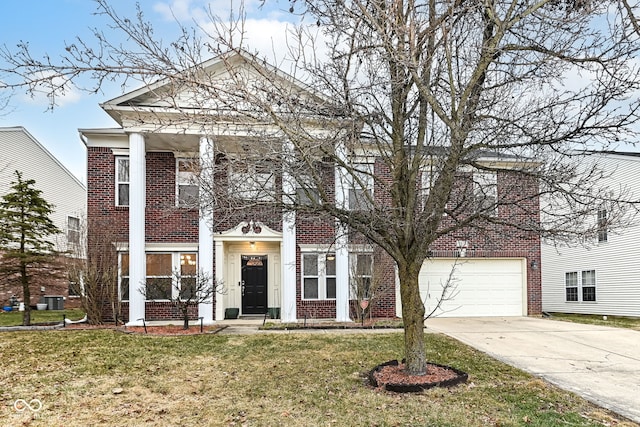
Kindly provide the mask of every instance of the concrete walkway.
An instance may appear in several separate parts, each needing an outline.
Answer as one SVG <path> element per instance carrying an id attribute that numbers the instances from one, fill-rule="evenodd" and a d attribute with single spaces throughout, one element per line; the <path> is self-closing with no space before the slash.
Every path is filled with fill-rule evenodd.
<path id="1" fill-rule="evenodd" d="M 534 318 L 516 317 L 510 318 L 436 318 L 427 320 L 426 325 L 428 331 L 443 333 L 486 353 L 508 364 L 541 377 L 565 390 L 569 390 L 599 405 L 640 423 L 640 332 L 627 329 L 588 325 Z"/>

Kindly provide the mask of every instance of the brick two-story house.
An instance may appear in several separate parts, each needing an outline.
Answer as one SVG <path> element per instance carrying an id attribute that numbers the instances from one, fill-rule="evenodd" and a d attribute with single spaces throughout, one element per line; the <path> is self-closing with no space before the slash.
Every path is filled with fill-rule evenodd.
<path id="1" fill-rule="evenodd" d="M 337 246 L 341 238 L 333 221 L 308 215 L 258 208 L 219 218 L 214 209 L 193 207 L 186 201 L 203 190 L 190 179 L 193 158 L 211 162 L 212 146 L 223 143 L 236 156 L 241 156 L 247 144 L 256 143 L 238 126 L 185 127 L 177 131 L 175 127 L 153 124 L 154 116 L 168 123 L 171 113 L 162 102 L 161 83 L 129 93 L 102 104 L 102 108 L 116 120 L 121 127 L 114 129 L 80 129 L 88 154 L 88 215 L 90 221 L 115 232 L 114 244 L 119 252 L 119 280 L 123 315 L 130 325 L 140 324 L 143 319 L 177 319 L 178 315 L 166 300 L 154 299 L 140 290 L 149 278 L 171 280 L 172 272 L 189 273 L 197 269 L 224 284 L 224 292 L 193 308 L 193 315 L 209 323 L 222 319 L 236 308 L 241 315 L 266 313 L 270 309 L 278 309 L 284 322 L 305 318 L 325 318 L 349 322 L 354 309 L 350 287 L 350 272 L 356 272 L 360 279 L 381 283 L 381 291 L 373 309 L 373 316 L 392 317 L 400 312 L 394 263 L 382 251 L 363 240 Z M 437 289 L 455 262 L 457 282 L 455 298 L 445 303 L 440 311 L 441 315 L 524 315 L 540 313 L 540 240 L 534 232 L 518 232 L 494 225 L 481 231 L 462 230 L 437 241 L 423 271 L 421 282 L 428 310 L 439 295 Z M 495 215 L 522 216 L 522 221 L 538 221 L 537 183 L 525 180 L 512 170 L 517 161 L 488 155 L 476 161 L 491 164 L 498 171 L 481 175 L 496 195 L 513 194 L 513 205 L 500 206 Z M 241 170 L 227 170 L 213 179 L 219 184 L 233 189 L 249 175 L 264 174 L 263 184 L 269 187 L 286 186 L 286 179 L 249 165 Z M 213 75 L 224 76 L 230 63 L 242 68 L 251 58 L 238 54 L 225 60 L 213 59 L 202 66 Z M 336 193 L 338 184 L 335 165 L 327 171 L 327 193 Z M 384 175 L 382 163 L 371 154 L 365 167 Z M 261 63 L 246 69 L 261 67 L 261 78 L 277 71 Z M 461 180 L 475 177 L 473 169 L 460 171 Z"/>

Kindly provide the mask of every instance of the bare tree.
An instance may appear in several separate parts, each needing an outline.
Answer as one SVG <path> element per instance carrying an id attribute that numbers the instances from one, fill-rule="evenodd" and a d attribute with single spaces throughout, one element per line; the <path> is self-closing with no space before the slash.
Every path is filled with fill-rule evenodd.
<path id="1" fill-rule="evenodd" d="M 173 271 L 171 279 L 162 279 L 148 280 L 142 290 L 147 300 L 152 300 L 156 299 L 165 300 L 169 300 L 174 307 L 179 311 L 183 321 L 183 327 L 186 331 L 189 327 L 189 321 L 193 318 L 193 314 L 192 310 L 197 309 L 198 304 L 212 304 L 215 293 L 224 294 L 225 290 L 224 284 L 215 280 L 202 271 L 196 272 L 195 263 L 191 266 L 188 265 L 180 271 Z"/>
<path id="2" fill-rule="evenodd" d="M 70 292 L 80 297 L 81 307 L 87 316 L 88 322 L 92 324 L 102 324 L 108 312 L 114 319 L 121 318 L 118 278 L 117 229 L 112 222 L 105 220 L 85 220 L 81 221 L 77 243 L 70 251 L 66 261 L 66 268 L 70 283 Z"/>
<path id="3" fill-rule="evenodd" d="M 221 222 L 250 208 L 276 212 L 296 212 L 298 220 L 310 216 L 333 224 L 344 242 L 363 240 L 378 246 L 394 260 L 400 282 L 407 372 L 420 375 L 426 372 L 424 329 L 425 310 L 417 279 L 434 241 L 454 233 L 486 233 L 497 226 L 513 237 L 549 236 L 562 241 L 597 233 L 597 225 L 583 220 L 607 204 L 610 228 L 625 224 L 630 195 L 598 186 L 603 173 L 597 166 L 585 168 L 571 156 L 595 147 L 606 148 L 634 139 L 638 102 L 633 96 L 640 82 L 634 59 L 640 46 L 635 25 L 635 7 L 626 1 L 554 0 L 503 0 L 353 1 L 313 0 L 292 1 L 292 10 L 317 24 L 314 32 L 303 25 L 291 34 L 287 65 L 291 64 L 290 76 L 273 69 L 260 58 L 237 54 L 242 46 L 242 20 L 230 24 L 210 14 L 215 34 L 202 34 L 202 28 L 183 28 L 179 38 L 165 45 L 140 13 L 135 20 L 121 17 L 103 0 L 97 6 L 128 39 L 130 44 L 116 44 L 99 29 L 92 44 L 81 39 L 67 45 L 60 61 L 32 56 L 27 43 L 0 53 L 8 65 L 6 86 L 31 89 L 46 82 L 54 95 L 88 73 L 95 79 L 88 90 L 98 90 L 106 79 L 136 79 L 153 89 L 171 115 L 150 115 L 141 104 L 137 106 L 139 124 L 150 129 L 198 130 L 224 136 L 240 130 L 244 143 L 222 137 L 210 164 L 200 164 L 204 184 L 241 181 L 225 179 L 235 173 L 237 178 L 254 177 L 233 190 L 211 184 L 200 201 L 223 215 L 216 216 Z M 512 175 L 512 184 L 486 192 L 471 171 Z M 211 73 L 205 58 L 220 54 L 227 74 Z M 324 56 L 310 54 L 309 46 L 322 49 Z"/>

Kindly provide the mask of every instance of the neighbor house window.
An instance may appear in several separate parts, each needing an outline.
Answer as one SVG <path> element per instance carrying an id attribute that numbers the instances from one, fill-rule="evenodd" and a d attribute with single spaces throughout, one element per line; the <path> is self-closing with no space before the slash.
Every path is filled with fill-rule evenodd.
<path id="1" fill-rule="evenodd" d="M 331 253 L 303 253 L 302 258 L 302 269 L 303 273 L 302 286 L 303 299 L 336 299 L 336 273 L 335 254 Z"/>
<path id="2" fill-rule="evenodd" d="M 596 302 L 596 274 L 595 270 L 586 270 L 579 272 L 569 272 L 565 273 L 566 302 L 570 302 Z"/>
<path id="3" fill-rule="evenodd" d="M 191 159 L 176 159 L 176 180 L 177 206 L 182 207 L 198 207 L 199 187 L 197 179 L 197 172 L 198 164 L 197 160 Z"/>
<path id="4" fill-rule="evenodd" d="M 607 242 L 608 238 L 607 219 L 607 209 L 599 209 L 597 215 L 597 236 L 598 242 Z"/>
<path id="5" fill-rule="evenodd" d="M 68 286 L 68 296 L 71 297 L 79 297 L 83 294 L 82 283 L 80 282 L 69 279 Z"/>
<path id="6" fill-rule="evenodd" d="M 362 164 L 353 164 L 349 179 L 348 205 L 350 210 L 371 210 L 373 206 L 374 188 L 374 180 L 373 176 L 374 170 L 374 165 L 361 163 Z"/>
<path id="7" fill-rule="evenodd" d="M 80 219 L 76 217 L 68 216 L 67 219 L 67 243 L 74 245 L 80 245 Z"/>
<path id="8" fill-rule="evenodd" d="M 318 189 L 314 182 L 313 178 L 310 176 L 304 174 L 297 178 L 296 187 L 296 191 L 297 203 L 302 206 L 311 206 L 319 203 L 320 198 L 320 194 Z"/>
<path id="9" fill-rule="evenodd" d="M 590 270 L 586 271 L 582 271 L 582 300 L 584 301 L 591 302 L 596 301 L 596 281 L 595 270 Z"/>
<path id="10" fill-rule="evenodd" d="M 497 173 L 494 171 L 477 171 L 473 173 L 474 189 L 474 198 L 475 198 L 478 211 L 487 215 L 497 215 Z"/>
<path id="11" fill-rule="evenodd" d="M 369 253 L 355 253 L 351 255 L 351 274 L 350 280 L 352 292 L 355 293 L 354 297 L 358 299 L 367 299 L 371 297 L 371 289 L 373 266 L 373 255 Z"/>
<path id="12" fill-rule="evenodd" d="M 565 277 L 566 301 L 573 302 L 578 301 L 578 272 L 566 272 Z"/>
<path id="13" fill-rule="evenodd" d="M 128 157 L 116 157 L 116 171 L 115 169 L 116 179 L 115 194 L 117 206 L 129 206 L 130 171 L 130 162 Z"/>
<path id="14" fill-rule="evenodd" d="M 172 254 L 168 253 L 148 253 L 146 256 L 146 300 L 162 300 L 171 299 L 172 293 L 173 272 L 172 265 Z"/>
<path id="15" fill-rule="evenodd" d="M 228 187 L 229 194 L 243 200 L 269 202 L 275 200 L 275 174 L 274 169 L 271 165 L 264 163 L 260 164 L 244 163 L 239 162 L 232 165 L 230 168 Z"/>

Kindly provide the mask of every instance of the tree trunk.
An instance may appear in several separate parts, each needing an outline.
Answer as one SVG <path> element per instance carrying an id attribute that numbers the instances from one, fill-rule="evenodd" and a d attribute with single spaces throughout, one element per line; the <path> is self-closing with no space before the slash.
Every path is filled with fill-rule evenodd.
<path id="1" fill-rule="evenodd" d="M 30 291 L 28 278 L 26 270 L 26 265 L 22 260 L 20 266 L 21 281 L 23 289 L 23 296 L 25 309 L 23 313 L 23 326 L 30 326 L 31 322 L 31 316 L 30 295 Z"/>
<path id="2" fill-rule="evenodd" d="M 402 306 L 402 313 L 405 337 L 404 335 L 406 366 L 406 372 L 412 375 L 422 375 L 426 374 L 426 354 L 424 334 L 424 318 L 425 308 L 419 290 L 418 277 L 421 266 L 408 265 L 403 267 L 399 267 L 399 275 Z"/>
<path id="3" fill-rule="evenodd" d="M 183 316 L 183 328 L 184 330 L 188 330 L 189 328 L 189 319 L 188 308 L 188 304 L 186 304 L 182 307 L 181 308 Z"/>

